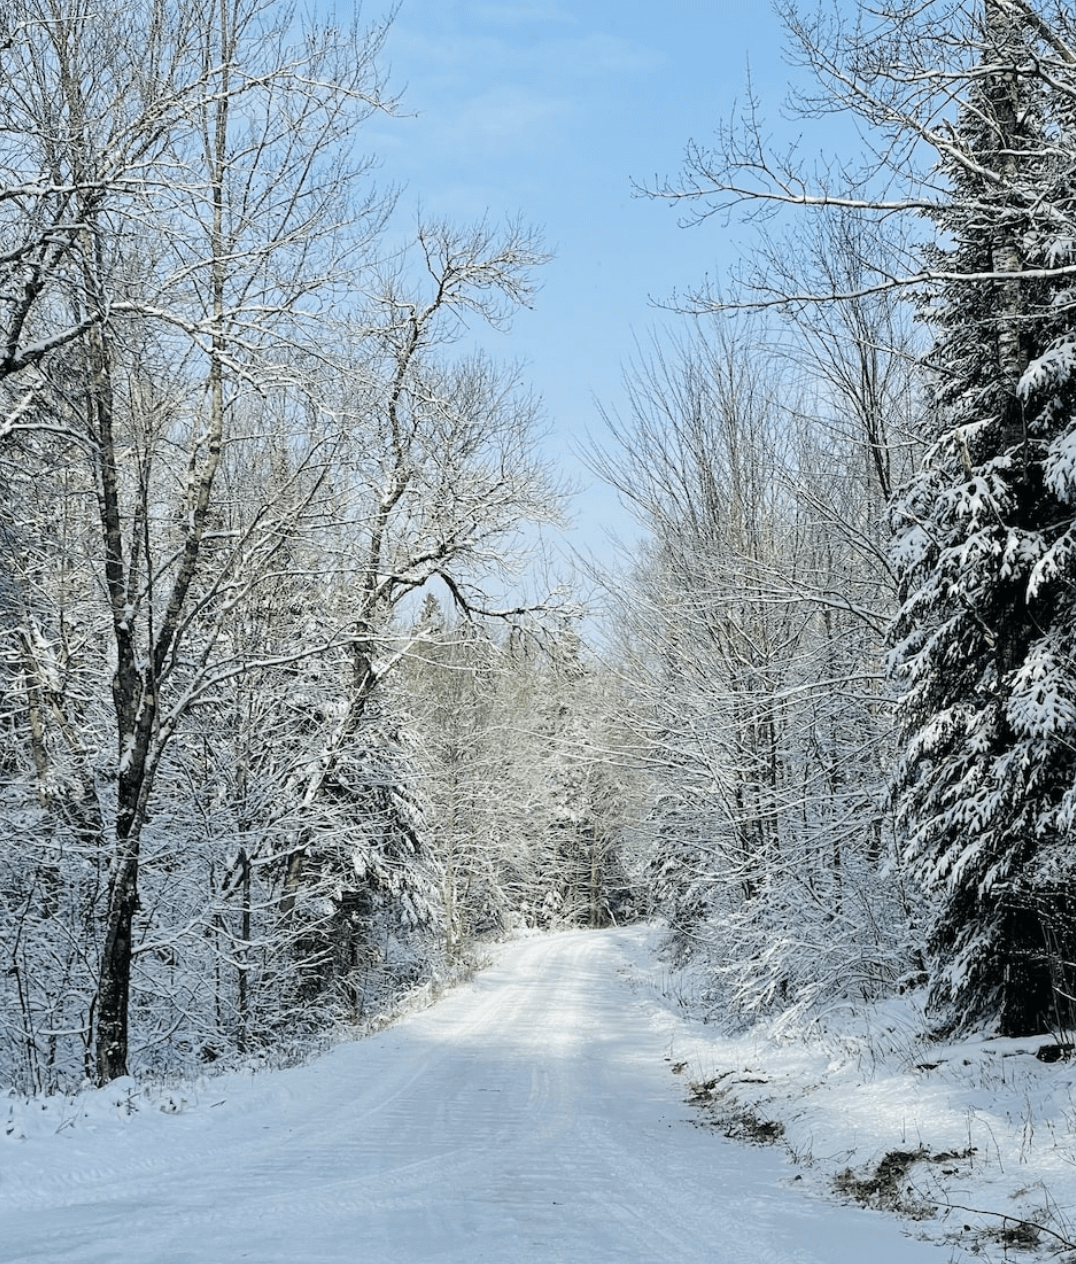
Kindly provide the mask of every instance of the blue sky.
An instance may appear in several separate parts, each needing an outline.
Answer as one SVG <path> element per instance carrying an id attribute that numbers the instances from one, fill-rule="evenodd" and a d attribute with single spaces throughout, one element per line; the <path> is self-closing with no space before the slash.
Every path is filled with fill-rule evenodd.
<path id="1" fill-rule="evenodd" d="M 781 28 L 767 4 L 637 0 L 544 0 L 403 0 L 388 40 L 387 60 L 407 118 L 379 121 L 363 136 L 381 158 L 383 180 L 404 185 L 399 215 L 413 219 L 419 203 L 432 215 L 461 220 L 520 216 L 543 229 L 547 245 L 554 253 L 533 311 L 521 313 L 510 335 L 485 344 L 497 354 L 526 362 L 530 379 L 546 402 L 552 427 L 550 450 L 569 476 L 592 485 L 577 499 L 575 543 L 600 549 L 603 525 L 629 530 L 611 495 L 593 483 L 572 455 L 572 444 L 599 425 L 593 398 L 616 408 L 624 363 L 632 356 L 633 338 L 670 319 L 651 305 L 731 263 L 745 234 L 714 221 L 694 230 L 679 229 L 674 208 L 633 196 L 631 182 L 676 175 L 687 140 L 706 141 L 743 96 L 749 59 L 752 81 L 776 124 L 786 87 Z"/>

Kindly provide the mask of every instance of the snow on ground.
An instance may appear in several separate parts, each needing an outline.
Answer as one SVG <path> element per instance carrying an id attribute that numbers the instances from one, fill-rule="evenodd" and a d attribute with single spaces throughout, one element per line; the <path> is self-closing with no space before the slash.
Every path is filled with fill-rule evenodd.
<path id="1" fill-rule="evenodd" d="M 919 1035 L 927 1025 L 914 996 L 827 1014 L 825 1024 L 795 1031 L 778 1021 L 760 1024 L 740 1036 L 730 1036 L 686 1015 L 700 1012 L 691 971 L 677 973 L 655 962 L 656 932 L 649 943 L 633 939 L 630 978 L 637 990 L 651 997 L 666 1030 L 666 1053 L 702 1118 L 720 1132 L 771 1143 L 790 1159 L 803 1184 L 829 1199 L 840 1196 L 903 1215 L 909 1230 L 948 1245 L 952 1261 L 1050 1258 L 1076 1264 L 1076 1065 L 1067 1059 L 1044 1063 L 1035 1054 L 1059 1052 L 1057 1033 L 1026 1040 L 976 1039 L 932 1045 Z"/>
<path id="2" fill-rule="evenodd" d="M 305 1066 L 250 1076 L 232 1072 L 179 1090 L 147 1089 L 126 1080 L 75 1098 L 7 1102 L 7 1126 L 0 1138 L 0 1259 L 5 1264 L 188 1264 L 457 1261 L 711 1264 L 944 1264 L 950 1251 L 904 1236 L 898 1220 L 810 1195 L 778 1148 L 743 1147 L 702 1126 L 669 1060 L 688 1050 L 696 1059 L 725 1056 L 704 1028 L 676 1015 L 646 984 L 648 931 L 635 928 L 608 932 L 573 932 L 518 941 L 502 948 L 493 966 L 431 1007 L 368 1039 L 345 1044 Z M 854 1132 L 853 1094 L 837 1092 L 834 1110 Z M 901 1113 L 887 1089 L 882 1124 Z"/>

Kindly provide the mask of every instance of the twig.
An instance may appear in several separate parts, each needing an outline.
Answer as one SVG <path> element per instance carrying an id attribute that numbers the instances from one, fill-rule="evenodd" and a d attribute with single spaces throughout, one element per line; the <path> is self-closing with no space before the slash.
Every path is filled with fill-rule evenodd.
<path id="1" fill-rule="evenodd" d="M 994 1216 L 1038 1232 L 1044 1232 L 1056 1240 L 1067 1249 L 1076 1250 L 1076 1242 L 1069 1240 L 1061 1234 L 1037 1222 L 1032 1222 L 1010 1214 L 947 1202 L 946 1206 L 951 1209 L 960 1210 L 974 1214 Z"/>

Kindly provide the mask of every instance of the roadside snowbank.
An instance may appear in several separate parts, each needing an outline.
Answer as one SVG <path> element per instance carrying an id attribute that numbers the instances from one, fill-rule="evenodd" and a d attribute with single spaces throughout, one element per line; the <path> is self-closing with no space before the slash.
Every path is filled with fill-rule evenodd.
<path id="1" fill-rule="evenodd" d="M 925 1027 L 917 995 L 826 1016 L 826 1022 L 795 1031 L 778 1021 L 761 1022 L 743 1034 L 728 1034 L 696 1017 L 705 1008 L 694 999 L 697 983 L 689 971 L 674 971 L 654 960 L 661 935 L 656 930 L 647 941 L 638 940 L 628 980 L 652 1001 L 652 1021 L 667 1032 L 666 1059 L 704 1123 L 735 1139 L 779 1145 L 796 1166 L 796 1177 L 831 1198 L 843 1198 L 917 1220 L 916 1233 L 953 1246 L 953 1260 L 1002 1258 L 1030 1248 L 1076 1262 L 1076 1060 L 1040 1060 L 1061 1052 L 1056 1033 L 1025 1041 L 975 1038 L 944 1044 L 928 1043 L 918 1035 Z"/>

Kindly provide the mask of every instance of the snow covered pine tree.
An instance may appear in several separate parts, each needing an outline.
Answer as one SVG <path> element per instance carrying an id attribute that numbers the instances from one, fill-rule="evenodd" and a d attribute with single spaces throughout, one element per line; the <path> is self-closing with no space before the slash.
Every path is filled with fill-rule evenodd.
<path id="1" fill-rule="evenodd" d="M 931 215 L 947 247 L 932 250 L 933 303 L 923 313 L 938 335 L 932 358 L 938 374 L 936 438 L 922 469 L 894 506 L 902 605 L 895 625 L 893 658 L 907 747 L 895 781 L 914 868 L 936 899 L 929 936 L 933 1001 L 952 1026 L 995 1019 L 1002 1034 L 1017 1036 L 1073 1023 L 1076 927 L 1073 831 L 1076 820 L 1076 515 L 1076 330 L 1073 319 L 1076 267 L 1076 22 L 1065 4 L 1040 8 L 1024 0 L 984 0 L 960 75 L 966 87 L 949 146 L 937 146 L 950 194 Z"/>

